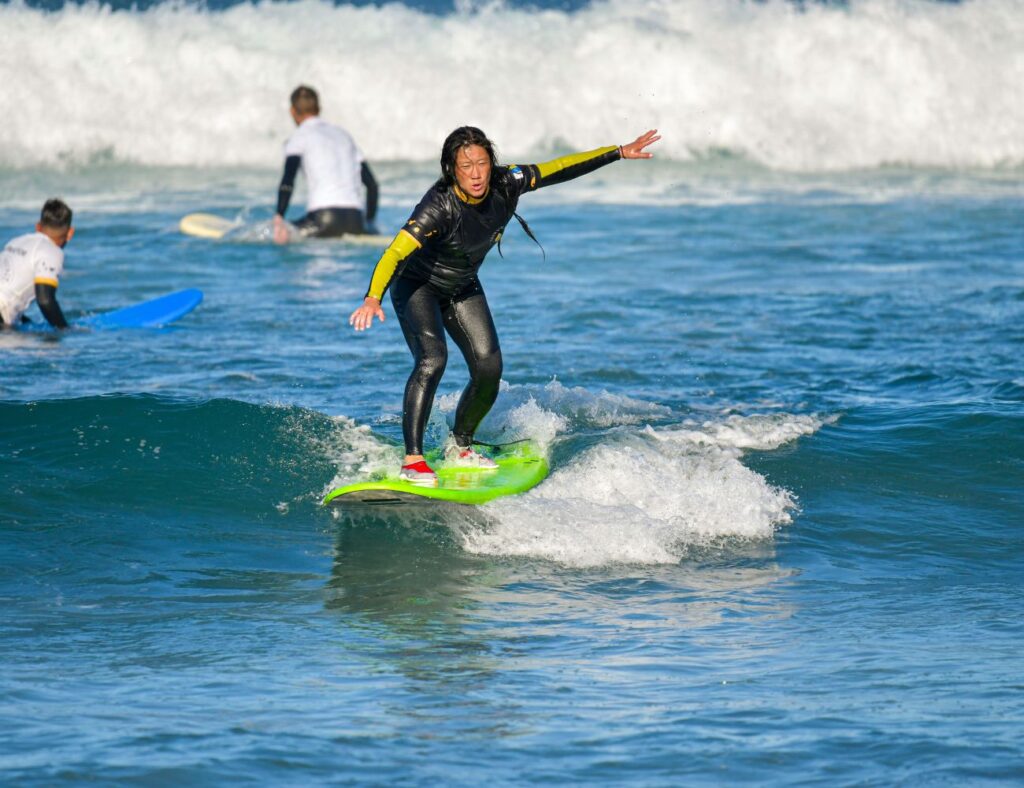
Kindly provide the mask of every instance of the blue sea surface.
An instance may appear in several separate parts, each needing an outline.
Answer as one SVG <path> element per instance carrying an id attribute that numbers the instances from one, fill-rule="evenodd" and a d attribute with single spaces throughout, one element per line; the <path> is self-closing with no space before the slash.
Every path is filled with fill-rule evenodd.
<path id="1" fill-rule="evenodd" d="M 992 144 L 954 128 L 923 156 L 952 150 L 947 161 L 906 161 L 866 134 L 844 149 L 843 122 L 764 147 L 751 126 L 745 143 L 684 153 L 676 118 L 634 116 L 535 139 L 509 125 L 498 99 L 481 98 L 504 160 L 524 162 L 629 139 L 654 124 L 667 136 L 651 162 L 618 162 L 582 179 L 525 196 L 519 205 L 545 253 L 513 224 L 481 272 L 505 356 L 502 392 L 479 437 L 494 443 L 529 436 L 546 445 L 553 471 L 535 490 L 480 507 L 347 510 L 320 506 L 329 489 L 399 463 L 402 392 L 411 361 L 389 302 L 386 322 L 357 335 L 346 321 L 361 300 L 380 250 L 325 240 L 289 245 L 185 237 L 177 229 L 183 214 L 208 210 L 257 228 L 272 216 L 287 116 L 263 166 L 233 158 L 235 127 L 216 167 L 184 132 L 153 146 L 122 127 L 103 139 L 59 130 L 4 138 L 26 157 L 0 160 L 0 239 L 30 231 L 45 197 L 63 195 L 77 219 L 58 296 L 70 317 L 97 313 L 191 286 L 206 294 L 197 310 L 167 329 L 0 333 L 0 782 L 13 785 L 144 784 L 1010 785 L 1024 783 L 1024 622 L 1024 157 L 984 162 Z M 381 141 L 357 133 L 381 183 L 380 230 L 394 233 L 437 174 L 436 151 L 407 150 L 399 132 Z M 430 421 L 429 441 L 444 439 L 467 373 L 454 348 Z M 943 21 L 982 9 L 875 2 L 832 11 L 855 28 L 896 7 Z M 614 2 L 591 10 L 480 11 L 569 27 L 584 13 L 627 13 Z M 97 15 L 98 25 L 149 24 L 146 10 Z M 426 103 L 402 120 L 406 133 L 435 122 Z M 43 12 L 24 5 L 4 12 L 28 25 Z M 248 10 L 259 25 L 283 11 L 267 3 Z M 223 19 L 199 10 L 213 40 Z M 66 111 L 85 123 L 91 107 L 68 103 Z M 813 134 L 829 134 L 836 144 L 814 149 Z M 815 10 L 778 25 L 812 24 Z"/>

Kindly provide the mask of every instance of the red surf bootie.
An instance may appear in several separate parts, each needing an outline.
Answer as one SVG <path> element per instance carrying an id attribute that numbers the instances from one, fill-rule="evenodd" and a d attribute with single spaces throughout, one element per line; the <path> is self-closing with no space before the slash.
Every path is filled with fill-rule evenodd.
<path id="1" fill-rule="evenodd" d="M 403 465 L 399 473 L 399 478 L 419 486 L 436 486 L 438 482 L 437 475 L 424 460 L 406 465 Z"/>

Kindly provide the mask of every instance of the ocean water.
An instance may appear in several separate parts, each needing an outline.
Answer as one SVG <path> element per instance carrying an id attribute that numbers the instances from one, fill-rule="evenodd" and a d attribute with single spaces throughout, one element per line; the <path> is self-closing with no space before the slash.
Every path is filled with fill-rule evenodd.
<path id="1" fill-rule="evenodd" d="M 59 299 L 71 317 L 110 309 L 187 286 L 204 290 L 204 304 L 167 330 L 0 334 L 0 782 L 13 785 L 605 784 L 624 785 L 1009 785 L 1024 782 L 1024 623 L 1024 9 L 1017 0 L 947 3 L 868 0 L 843 4 L 680 2 L 330 4 L 299 3 L 122 5 L 23 3 L 0 5 L 0 238 L 29 231 L 45 198 L 61 194 L 77 215 Z M 530 435 L 548 448 L 552 475 L 530 493 L 477 508 L 344 512 L 319 506 L 328 489 L 399 461 L 402 388 L 411 362 L 394 317 L 360 335 L 346 326 L 376 262 L 375 250 L 322 241 L 284 247 L 186 238 L 176 230 L 182 214 L 208 210 L 256 224 L 271 217 L 288 123 L 286 95 L 300 81 L 321 89 L 325 116 L 351 129 L 381 181 L 380 230 L 395 231 L 436 175 L 439 144 L 451 127 L 474 122 L 493 136 L 505 161 L 529 162 L 662 131 L 653 161 L 616 163 L 583 179 L 526 196 L 520 204 L 547 257 L 514 226 L 481 271 L 504 350 L 503 391 L 480 436 L 497 442 Z M 430 440 L 443 439 L 466 376 L 454 354 L 431 417 Z"/>

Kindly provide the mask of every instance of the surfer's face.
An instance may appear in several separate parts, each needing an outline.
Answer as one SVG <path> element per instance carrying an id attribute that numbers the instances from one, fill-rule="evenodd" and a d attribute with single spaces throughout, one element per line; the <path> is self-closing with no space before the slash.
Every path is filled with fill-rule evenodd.
<path id="1" fill-rule="evenodd" d="M 468 145 L 459 150 L 455 158 L 455 174 L 458 185 L 467 194 L 475 198 L 483 197 L 487 190 L 491 173 L 491 162 L 488 153 L 481 145 Z"/>

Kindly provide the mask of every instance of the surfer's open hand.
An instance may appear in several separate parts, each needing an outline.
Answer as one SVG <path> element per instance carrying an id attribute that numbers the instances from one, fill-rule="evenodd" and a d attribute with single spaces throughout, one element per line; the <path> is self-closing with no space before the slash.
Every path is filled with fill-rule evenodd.
<path id="1" fill-rule="evenodd" d="M 381 307 L 381 303 L 375 298 L 368 296 L 364 299 L 363 304 L 352 313 L 349 319 L 349 324 L 353 326 L 357 332 L 370 328 L 375 316 L 383 323 L 385 319 L 385 315 Z"/>
<path id="2" fill-rule="evenodd" d="M 661 139 L 656 129 L 652 129 L 640 136 L 635 140 L 629 143 L 620 146 L 620 154 L 623 159 L 642 159 L 651 158 L 654 154 L 644 151 L 643 149 Z"/>

